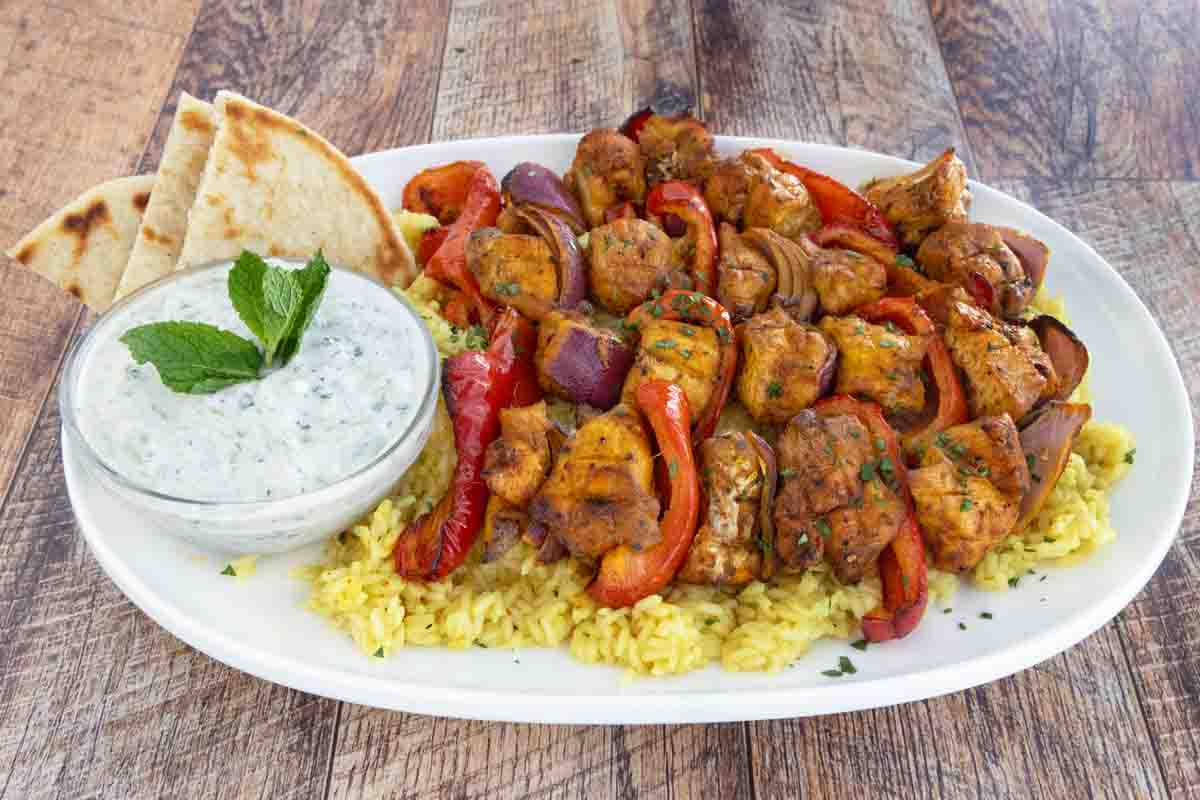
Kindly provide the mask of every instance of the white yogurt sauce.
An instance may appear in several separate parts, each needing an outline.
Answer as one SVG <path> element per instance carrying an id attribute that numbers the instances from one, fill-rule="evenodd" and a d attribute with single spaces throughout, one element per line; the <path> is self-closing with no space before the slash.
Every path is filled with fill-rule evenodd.
<path id="1" fill-rule="evenodd" d="M 325 295 L 293 361 L 257 379 L 205 395 L 180 394 L 165 387 L 152 363 L 137 365 L 119 337 L 138 324 L 173 320 L 207 322 L 257 342 L 239 318 L 227 295 L 228 266 L 203 270 L 150 290 L 100 321 L 104 328 L 81 364 L 75 413 L 81 432 L 103 462 L 126 479 L 166 496 L 205 501 L 266 501 L 292 497 L 336 483 L 374 462 L 407 431 L 419 410 L 430 376 L 430 366 L 420 350 L 419 331 L 388 290 L 361 276 L 341 270 L 331 271 Z"/>

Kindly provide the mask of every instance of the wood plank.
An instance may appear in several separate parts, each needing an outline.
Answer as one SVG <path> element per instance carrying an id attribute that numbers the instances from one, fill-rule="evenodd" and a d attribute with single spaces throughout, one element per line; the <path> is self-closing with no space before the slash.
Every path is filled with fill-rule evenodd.
<path id="1" fill-rule="evenodd" d="M 58 7 L 28 0 L 0 4 L 0 92 L 6 99 L 0 106 L 0 233 L 0 250 L 6 249 L 36 224 L 91 185 L 137 171 L 147 133 L 153 125 L 184 45 L 186 31 L 149 30 L 138 17 L 97 19 L 76 6 Z M 27 436 L 47 392 L 80 310 L 77 301 L 0 255 L 0 281 L 6 288 L 0 304 L 0 420 L 0 499 L 8 488 Z M 159 22 L 190 26 L 197 2 L 174 3 L 158 12 Z"/>
<path id="2" fill-rule="evenodd" d="M 1195 45 L 1200 29 L 1200 6 L 1195 2 L 1100 0 L 1057 2 L 1047 0 L 931 0 L 935 24 L 970 139 L 979 158 L 983 178 L 1037 176 L 1071 179 L 1090 177 L 1157 178 L 1196 178 L 1200 173 L 1200 111 L 1194 99 L 1200 91 L 1200 54 Z"/>
<path id="3" fill-rule="evenodd" d="M 749 0 L 703 0 L 695 5 L 701 88 L 708 121 L 715 133 L 778 137 L 860 147 L 923 161 L 931 158 L 950 145 L 964 146 L 966 140 L 924 0 L 859 1 L 847 3 L 792 3 Z"/>
<path id="4" fill-rule="evenodd" d="M 515 725 L 434 719 L 345 706 L 337 736 L 331 780 L 331 797 L 482 798 L 707 797 L 746 797 L 751 795 L 743 725 L 667 727 L 583 727 Z M 456 3 L 451 18 L 433 136 L 434 140 L 506 133 L 578 130 L 619 123 L 630 111 L 659 96 L 694 97 L 690 17 L 685 3 L 587 2 L 539 3 L 514 16 L 506 2 Z"/>
<path id="5" fill-rule="evenodd" d="M 325 791 L 338 704 L 269 684 L 224 667 L 180 643 L 135 609 L 101 572 L 75 531 L 59 463 L 58 417 L 52 396 L 34 430 L 23 466 L 0 513 L 0 797 L 319 796 Z M 182 87 L 209 97 L 217 87 L 231 86 L 292 111 L 351 153 L 427 138 L 438 69 L 421 65 L 428 48 L 440 54 L 446 16 L 435 6 L 400 9 L 385 1 L 359 3 L 351 15 L 340 2 L 304 3 L 284 13 L 223 0 L 208 0 L 201 10 L 171 88 L 172 99 Z M 50 327 L 45 310 L 33 312 L 10 338 L 32 348 Z M 109 140 L 64 141 L 63 146 L 78 162 L 106 157 Z M 49 385 L 56 356 L 34 353 L 19 357 Z M 59 84 L 29 85 L 22 102 L 49 107 Z M 162 132 L 175 108 L 159 96 L 153 109 Z M 14 178 L 4 185 L 22 185 L 28 180 L 11 160 L 0 163 Z M 24 37 L 51 38 L 54 27 L 26 25 Z M 171 84 L 174 61 L 160 78 L 161 93 Z M 157 160 L 162 137 L 148 146 L 148 161 Z M 24 388 L 19 373 L 0 386 Z M 137 134 L 143 142 L 152 126 L 152 116 Z M 16 358 L 5 346 L 3 368 Z M 16 462 L 8 456 L 0 462 L 10 469 Z M 9 311 L 11 290 L 0 303 Z"/>
<path id="6" fill-rule="evenodd" d="M 451 16 L 432 140 L 436 141 L 473 136 L 586 130 L 597 126 L 617 126 L 627 115 L 658 97 L 694 98 L 695 73 L 689 10 L 685 0 L 656 3 L 645 0 L 543 0 L 523 5 L 521 14 L 514 14 L 510 3 L 493 0 L 482 2 L 456 2 Z"/>
<path id="7" fill-rule="evenodd" d="M 743 728 L 740 724 L 699 726 L 637 726 L 627 727 L 518 725 L 450 720 L 383 712 L 347 705 L 341 718 L 331 784 L 333 798 L 403 797 L 412 800 L 452 797 L 462 800 L 513 798 L 648 798 L 669 797 L 744 798 L 750 796 Z"/>

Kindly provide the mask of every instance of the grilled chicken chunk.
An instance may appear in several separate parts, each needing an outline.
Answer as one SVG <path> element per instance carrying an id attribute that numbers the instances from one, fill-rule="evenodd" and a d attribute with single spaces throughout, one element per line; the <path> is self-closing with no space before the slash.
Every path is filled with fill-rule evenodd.
<path id="1" fill-rule="evenodd" d="M 649 222 L 639 219 L 621 219 L 593 229 L 589 236 L 590 266 L 588 278 L 591 297 L 613 314 L 624 315 L 649 298 L 655 289 L 661 289 L 670 282 L 670 275 L 679 268 L 674 262 L 671 239 L 661 229 Z"/>
<path id="2" fill-rule="evenodd" d="M 964 373 L 968 406 L 972 417 L 1007 415 L 1018 420 L 1024 417 L 1042 397 L 1051 397 L 1056 393 L 1057 381 L 1048 357 L 1041 350 L 1035 334 L 1026 327 L 1006 325 L 996 320 L 984 311 L 964 302 L 956 301 L 949 303 L 945 336 L 953 361 Z"/>
<path id="3" fill-rule="evenodd" d="M 1008 415 L 984 417 L 939 433 L 931 446 L 920 455 L 919 467 L 909 471 L 909 482 L 919 523 L 934 554 L 934 565 L 939 569 L 962 572 L 977 565 L 988 550 L 1012 531 L 1017 520 L 1022 498 L 1029 486 L 1029 473 L 1016 426 Z"/>
<path id="4" fill-rule="evenodd" d="M 661 380 L 678 384 L 685 392 L 693 417 L 698 417 L 711 397 L 720 367 L 720 351 L 715 330 L 680 322 L 659 319 L 645 325 L 640 332 L 640 344 L 633 366 L 626 377 L 622 392 L 622 401 L 633 406 L 637 387 L 648 380 Z"/>
<path id="5" fill-rule="evenodd" d="M 548 475 L 552 462 L 553 452 L 562 440 L 548 416 L 546 402 L 540 401 L 529 406 L 501 409 L 500 414 L 501 435 L 487 447 L 482 475 L 492 494 L 515 506 L 524 506 L 530 501 Z"/>
<path id="6" fill-rule="evenodd" d="M 489 497 L 485 512 L 483 531 L 483 561 L 487 562 L 496 560 L 505 554 L 523 535 L 529 524 L 528 515 L 524 509 L 510 504 L 494 493 Z"/>
<path id="7" fill-rule="evenodd" d="M 736 387 L 739 400 L 756 421 L 784 424 L 800 411 L 810 406 L 830 387 L 834 374 L 837 352 L 831 340 L 815 327 L 796 321 L 781 308 L 777 307 L 768 312 L 757 315 L 736 328 L 742 359 Z"/>
<path id="8" fill-rule="evenodd" d="M 736 157 L 723 160 L 717 164 L 705 184 L 705 200 L 715 219 L 726 221 L 736 226 L 741 224 L 749 194 L 758 177 L 773 170 L 772 165 L 760 156 L 744 152 Z"/>
<path id="9" fill-rule="evenodd" d="M 641 128 L 638 140 L 641 153 L 644 160 L 647 180 L 650 186 L 666 181 L 679 180 L 699 183 L 712 172 L 715 162 L 713 138 L 702 122 L 687 114 L 665 116 L 654 114 L 649 117 Z"/>
<path id="10" fill-rule="evenodd" d="M 743 585 L 761 576 L 763 555 L 757 536 L 757 518 L 763 490 L 763 469 L 757 454 L 743 432 L 729 432 L 704 441 L 698 450 L 704 489 L 701 521 L 685 562 L 677 576 L 681 582 L 737 586 Z"/>
<path id="11" fill-rule="evenodd" d="M 566 443 L 556 460 L 550 476 L 529 505 L 529 514 L 533 523 L 544 528 L 547 534 L 559 538 L 572 554 L 594 558 L 621 544 L 648 548 L 662 539 L 658 524 L 659 502 L 653 494 L 653 456 L 650 443 L 635 412 L 628 406 L 618 406 L 612 410 L 593 418 L 580 427 Z"/>
<path id="12" fill-rule="evenodd" d="M 644 163 L 637 143 L 613 129 L 593 129 L 580 140 L 572 166 L 564 177 L 564 184 L 578 196 L 589 229 L 601 225 L 607 210 L 628 200 L 638 205 L 643 203 L 646 189 Z"/>
<path id="13" fill-rule="evenodd" d="M 824 417 L 809 409 L 791 419 L 777 444 L 781 481 L 774 511 L 776 534 L 775 550 L 784 566 L 792 570 L 803 570 L 824 558 L 842 582 L 860 581 L 895 536 L 905 515 L 903 502 L 892 487 L 895 467 L 871 438 L 868 430 L 857 418 L 847 415 Z"/>
<path id="14" fill-rule="evenodd" d="M 822 309 L 826 314 L 841 315 L 861 306 L 878 300 L 883 297 L 887 286 L 887 271 L 884 265 L 872 258 L 852 250 L 822 248 L 817 250 L 810 260 L 811 275 Z"/>
<path id="15" fill-rule="evenodd" d="M 800 179 L 769 166 L 752 179 L 743 214 L 744 228 L 766 228 L 790 239 L 797 239 L 820 228 L 823 222 L 820 212 Z"/>
<path id="16" fill-rule="evenodd" d="M 905 245 L 919 246 L 928 233 L 950 222 L 962 221 L 966 219 L 971 197 L 966 187 L 966 168 L 951 148 L 915 173 L 871 181 L 864 189 L 864 196 L 879 208 L 894 227 Z"/>
<path id="17" fill-rule="evenodd" d="M 515 308 L 530 319 L 541 320 L 551 311 L 558 294 L 558 276 L 553 254 L 548 244 L 541 237 L 522 234 L 504 234 L 497 228 L 488 228 L 473 232 L 466 245 L 468 265 L 478 281 L 483 295 L 499 303 Z"/>
<path id="18" fill-rule="evenodd" d="M 964 222 L 949 222 L 925 238 L 917 253 L 917 259 L 929 277 L 936 281 L 964 286 L 974 298 L 994 314 L 1014 319 L 1028 306 L 1036 291 L 1035 283 L 1027 276 L 1021 261 L 1007 244 L 1001 228 L 981 223 Z"/>
<path id="19" fill-rule="evenodd" d="M 729 311 L 735 323 L 740 322 L 766 309 L 769 299 L 777 284 L 776 269 L 759 248 L 744 240 L 733 225 L 722 221 L 719 229 L 720 259 L 717 298 L 724 308 Z"/>
<path id="20" fill-rule="evenodd" d="M 863 397 L 877 402 L 890 414 L 919 414 L 925 407 L 926 395 L 921 368 L 928 344 L 924 337 L 907 335 L 893 326 L 874 325 L 854 316 L 840 317 L 826 316 L 820 322 L 820 329 L 835 341 L 839 356 L 835 392 Z"/>

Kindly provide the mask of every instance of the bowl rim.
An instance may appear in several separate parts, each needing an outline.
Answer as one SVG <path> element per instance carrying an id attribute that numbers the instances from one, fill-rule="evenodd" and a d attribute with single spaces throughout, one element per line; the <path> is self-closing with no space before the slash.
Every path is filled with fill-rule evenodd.
<path id="1" fill-rule="evenodd" d="M 301 501 L 317 503 L 337 499 L 344 491 L 346 486 L 386 463 L 391 456 L 432 421 L 441 381 L 441 358 L 429 328 L 407 298 L 371 275 L 331 264 L 331 271 L 351 276 L 381 289 L 401 307 L 416 330 L 431 368 L 417 411 L 404 429 L 398 433 L 384 449 L 368 462 L 333 482 L 313 490 L 271 499 L 214 500 L 175 495 L 155 489 L 122 473 L 102 457 L 83 433 L 77 418 L 76 398 L 85 358 L 106 326 L 120 312 L 167 285 L 208 271 L 229 268 L 237 259 L 221 259 L 171 272 L 137 289 L 110 306 L 68 350 L 59 383 L 58 405 L 63 426 L 74 443 L 78 444 L 85 465 L 99 470 L 101 476 L 137 496 L 187 509 L 222 509 L 231 508 L 259 512 L 281 508 Z M 308 259 L 270 256 L 268 262 L 305 265 Z"/>

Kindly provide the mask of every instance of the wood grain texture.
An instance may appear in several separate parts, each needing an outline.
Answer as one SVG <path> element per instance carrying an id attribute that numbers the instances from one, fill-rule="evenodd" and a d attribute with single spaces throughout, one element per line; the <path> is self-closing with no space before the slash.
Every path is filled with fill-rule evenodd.
<path id="1" fill-rule="evenodd" d="M 0 164 L 0 250 L 6 249 L 28 230 L 86 189 L 107 179 L 137 172 L 146 134 L 157 115 L 184 44 L 184 31 L 147 28 L 139 14 L 97 16 L 77 5 L 15 0 L 0 5 Z M 0 501 L 5 496 L 32 424 L 45 398 L 80 309 L 77 301 L 0 255 L 0 282 L 5 288 L 4 313 L 0 313 L 0 447 Z M 164 28 L 190 26 L 196 3 L 188 1 L 158 10 L 156 18 Z"/>
<path id="2" fill-rule="evenodd" d="M 936 29 L 983 178 L 1041 176 L 1067 180 L 1088 177 L 1157 178 L 1195 178 L 1200 176 L 1200 61 L 1200 4 L 1192 0 L 1071 0 L 932 0 Z"/>
<path id="3" fill-rule="evenodd" d="M 474 136 L 583 130 L 600 126 L 617 126 L 634 110 L 659 97 L 694 98 L 695 74 L 689 8 L 686 1 L 652 2 L 648 0 L 541 0 L 523 5 L 517 14 L 506 0 L 486 0 L 482 2 L 456 2 L 451 15 L 432 139 L 436 141 Z"/>
<path id="4" fill-rule="evenodd" d="M 747 0 L 697 0 L 696 19 L 701 87 L 708 120 L 717 133 L 778 137 L 855 146 L 924 161 L 951 145 L 963 146 L 965 138 L 924 0 L 900 0 L 829 3 L 812 0 L 796 3 Z M 962 154 L 970 167 L 969 153 Z"/>

